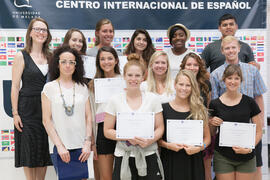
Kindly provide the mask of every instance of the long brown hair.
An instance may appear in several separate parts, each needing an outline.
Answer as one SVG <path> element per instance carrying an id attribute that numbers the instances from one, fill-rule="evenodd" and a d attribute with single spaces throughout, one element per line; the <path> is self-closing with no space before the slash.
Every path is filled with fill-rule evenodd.
<path id="1" fill-rule="evenodd" d="M 182 62 L 180 66 L 181 71 L 182 70 L 185 69 L 185 65 L 186 65 L 188 59 L 191 58 L 195 59 L 199 65 L 199 69 L 198 73 L 196 77 L 198 84 L 203 93 L 209 98 L 209 96 L 210 90 L 206 82 L 207 81 L 209 81 L 209 75 L 205 67 L 205 64 L 203 60 L 196 54 L 192 52 L 190 52 L 184 57 Z"/>
<path id="2" fill-rule="evenodd" d="M 26 44 L 24 50 L 28 53 L 30 54 L 31 53 L 33 44 L 32 43 L 32 38 L 30 36 L 31 30 L 32 32 L 33 24 L 38 21 L 39 21 L 44 23 L 47 27 L 47 38 L 45 42 L 43 43 L 42 52 L 45 57 L 49 60 L 51 57 L 52 53 L 51 53 L 49 48 L 49 44 L 51 41 L 52 37 L 50 32 L 49 29 L 48 23 L 43 19 L 38 17 L 39 18 L 36 18 L 32 19 L 30 23 L 29 24 L 26 35 Z"/>
<path id="3" fill-rule="evenodd" d="M 77 32 L 81 34 L 82 38 L 82 42 L 83 44 L 82 48 L 79 53 L 84 55 L 86 52 L 87 47 L 86 42 L 85 36 L 84 35 L 80 30 L 75 28 L 72 28 L 68 30 L 64 38 L 63 46 L 64 45 L 69 45 L 69 40 L 71 39 L 72 35 L 73 32 Z"/>

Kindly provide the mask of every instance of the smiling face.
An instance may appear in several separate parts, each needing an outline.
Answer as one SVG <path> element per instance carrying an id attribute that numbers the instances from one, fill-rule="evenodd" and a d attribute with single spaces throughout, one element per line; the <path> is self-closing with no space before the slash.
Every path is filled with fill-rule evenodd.
<path id="1" fill-rule="evenodd" d="M 82 49 L 83 45 L 83 38 L 81 34 L 79 32 L 75 31 L 72 33 L 70 40 L 69 39 L 69 43 L 68 41 L 70 47 L 76 49 L 79 53 Z"/>
<path id="2" fill-rule="evenodd" d="M 116 64 L 117 64 L 117 60 L 115 58 L 112 53 L 104 51 L 103 50 L 100 54 L 99 60 L 100 64 L 100 68 L 103 70 L 105 74 L 108 73 L 114 73 L 114 69 Z"/>
<path id="3" fill-rule="evenodd" d="M 124 73 L 124 78 L 126 82 L 127 88 L 128 89 L 140 89 L 140 85 L 143 80 L 143 72 L 140 66 L 134 65 L 130 65 L 126 70 L 125 75 Z"/>
<path id="4" fill-rule="evenodd" d="M 147 39 L 145 35 L 145 34 L 140 33 L 135 37 L 134 42 L 134 46 L 137 53 L 141 53 L 146 49 L 147 45 Z"/>
<path id="5" fill-rule="evenodd" d="M 158 75 L 161 76 L 165 74 L 166 74 L 168 68 L 167 57 L 168 56 L 162 55 L 159 56 L 155 58 L 157 59 L 154 60 L 152 65 L 151 66 L 152 70 L 154 74 L 154 75 Z"/>
<path id="6" fill-rule="evenodd" d="M 224 82 L 226 86 L 227 91 L 233 91 L 231 92 L 238 91 L 239 88 L 241 84 L 241 77 L 236 73 L 232 75 L 225 78 L 224 81 Z"/>
<path id="7" fill-rule="evenodd" d="M 238 63 L 238 54 L 240 51 L 240 46 L 238 41 L 237 40 L 233 40 L 229 42 L 226 42 L 222 43 L 222 50 L 221 48 L 222 53 L 225 57 L 227 62 L 230 64 L 234 64 Z"/>
<path id="8" fill-rule="evenodd" d="M 185 30 L 179 29 L 174 33 L 174 34 L 172 38 L 171 43 L 174 49 L 180 49 L 186 46 L 185 45 L 185 44 L 187 40 L 187 37 L 184 31 Z"/>
<path id="9" fill-rule="evenodd" d="M 73 72 L 74 74 L 76 62 L 75 57 L 72 53 L 68 52 L 64 52 L 60 54 L 59 59 L 59 68 L 60 76 L 67 76 L 65 77 L 69 76 L 72 77 Z"/>
<path id="10" fill-rule="evenodd" d="M 103 46 L 110 46 L 111 42 L 113 41 L 114 33 L 113 27 L 112 24 L 103 24 L 98 32 L 97 30 L 96 32 L 96 36 L 98 36 L 100 41 L 100 44 Z"/>
<path id="11" fill-rule="evenodd" d="M 45 23 L 44 23 L 40 21 L 35 21 L 37 22 L 34 22 L 32 29 L 30 33 L 30 37 L 32 38 L 32 42 L 38 43 L 42 43 L 42 44 L 47 40 L 48 34 L 48 28 Z"/>
<path id="12" fill-rule="evenodd" d="M 219 26 L 219 30 L 221 33 L 223 37 L 230 36 L 228 35 L 233 36 L 234 36 L 238 28 L 238 26 L 235 21 L 234 19 L 230 19 L 222 21 L 220 25 Z"/>
<path id="13" fill-rule="evenodd" d="M 176 92 L 176 94 L 177 98 L 181 99 L 185 100 L 183 99 L 188 99 L 191 94 L 191 88 L 192 90 L 191 83 L 188 77 L 184 75 L 180 75 L 179 77 L 178 75 L 178 80 L 176 81 L 174 85 Z"/>
<path id="14" fill-rule="evenodd" d="M 191 57 L 189 57 L 186 62 L 184 69 L 186 69 L 192 71 L 195 75 L 196 77 L 199 71 L 199 64 L 196 59 L 195 59 Z"/>

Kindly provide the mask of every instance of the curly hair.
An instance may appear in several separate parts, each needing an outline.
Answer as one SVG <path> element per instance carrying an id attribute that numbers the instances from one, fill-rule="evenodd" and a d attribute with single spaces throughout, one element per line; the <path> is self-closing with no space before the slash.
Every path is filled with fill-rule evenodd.
<path id="1" fill-rule="evenodd" d="M 143 52 L 142 55 L 142 57 L 146 63 L 147 67 L 148 66 L 150 59 L 152 55 L 155 51 L 155 49 L 153 45 L 152 40 L 148 32 L 144 29 L 137 29 L 133 34 L 129 43 L 127 46 L 126 50 L 125 50 L 124 54 L 128 55 L 132 53 L 136 53 L 136 50 L 134 45 L 134 41 L 136 37 L 140 34 L 144 34 L 146 38 L 147 42 L 147 46 Z"/>
<path id="2" fill-rule="evenodd" d="M 191 86 L 191 93 L 188 98 L 189 103 L 190 107 L 190 116 L 187 117 L 187 119 L 203 120 L 204 121 L 204 125 L 207 125 L 208 123 L 208 117 L 207 108 L 204 106 L 202 96 L 201 98 L 199 88 L 195 75 L 191 71 L 187 70 L 180 70 L 175 79 L 175 85 L 178 83 L 180 75 L 181 76 L 185 76 L 189 79 Z M 176 92 L 177 94 L 177 91 Z"/>
<path id="3" fill-rule="evenodd" d="M 72 75 L 72 80 L 79 84 L 83 84 L 82 85 L 86 84 L 84 79 L 83 76 L 85 72 L 84 69 L 83 62 L 81 58 L 81 56 L 77 51 L 77 50 L 71 48 L 67 45 L 61 45 L 63 46 L 59 46 L 55 51 L 54 49 L 53 55 L 51 59 L 49 64 L 49 68 L 50 80 L 52 81 L 58 78 L 59 78 L 60 74 L 59 65 L 59 59 L 61 54 L 67 52 L 68 52 L 74 55 L 75 57 L 76 64 L 74 73 Z"/>
<path id="4" fill-rule="evenodd" d="M 73 32 L 77 32 L 81 34 L 82 38 L 82 41 L 83 45 L 81 50 L 80 51 L 81 54 L 84 55 L 85 55 L 87 47 L 86 42 L 85 36 L 84 35 L 80 30 L 75 28 L 72 28 L 68 30 L 64 38 L 63 46 L 64 45 L 69 45 L 69 40 L 71 39 L 72 35 Z"/>
<path id="5" fill-rule="evenodd" d="M 203 60 L 196 54 L 192 52 L 190 52 L 184 57 L 180 66 L 181 71 L 182 70 L 185 69 L 186 64 L 188 59 L 191 58 L 195 59 L 197 62 L 199 66 L 199 70 L 197 75 L 196 77 L 199 87 L 205 95 L 209 98 L 210 98 L 210 91 L 209 87 L 206 82 L 209 81 L 209 73 L 207 72 L 205 64 Z"/>

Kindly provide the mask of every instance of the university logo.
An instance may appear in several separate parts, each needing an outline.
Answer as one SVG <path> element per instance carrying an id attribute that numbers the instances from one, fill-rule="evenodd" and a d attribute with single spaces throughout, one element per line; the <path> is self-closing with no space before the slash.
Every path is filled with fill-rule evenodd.
<path id="1" fill-rule="evenodd" d="M 30 5 L 30 0 L 14 0 L 14 5 L 19 8 L 24 7 L 32 7 L 32 5 Z"/>

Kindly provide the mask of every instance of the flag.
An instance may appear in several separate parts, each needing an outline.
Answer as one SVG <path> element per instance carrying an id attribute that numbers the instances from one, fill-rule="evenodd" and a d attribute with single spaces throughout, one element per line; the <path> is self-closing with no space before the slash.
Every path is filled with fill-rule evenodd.
<path id="1" fill-rule="evenodd" d="M 121 38 L 114 38 L 113 41 L 115 42 L 119 42 L 117 43 L 121 42 Z"/>
<path id="2" fill-rule="evenodd" d="M 16 54 L 16 50 L 14 49 L 8 49 L 8 52 L 7 50 L 8 54 L 12 54 L 10 55 L 14 54 L 12 55 Z"/>
<path id="3" fill-rule="evenodd" d="M 7 44 L 8 48 L 16 48 L 15 43 L 9 43 Z"/>
<path id="4" fill-rule="evenodd" d="M 10 134 L 14 134 L 14 129 L 10 129 Z"/>
<path id="5" fill-rule="evenodd" d="M 0 60 L 6 60 L 7 58 L 7 56 L 5 55 L 1 55 L 0 53 Z M 2 62 L 4 61 L 0 61 L 1 62 Z"/>
<path id="6" fill-rule="evenodd" d="M 4 135 L 9 134 L 9 130 L 1 130 L 1 134 Z"/>
<path id="7" fill-rule="evenodd" d="M 251 40 L 256 40 L 257 38 L 257 36 L 253 36 L 252 35 Z"/>
<path id="8" fill-rule="evenodd" d="M 15 143 L 14 139 L 13 141 L 10 141 L 10 145 L 14 145 Z"/>
<path id="9" fill-rule="evenodd" d="M 264 56 L 264 52 L 257 52 L 257 56 Z"/>
<path id="10" fill-rule="evenodd" d="M 258 58 L 257 57 L 257 62 L 264 62 L 264 58 L 262 57 Z"/>
<path id="11" fill-rule="evenodd" d="M 6 49 L 0 49 L 0 54 L 6 54 Z"/>
<path id="12" fill-rule="evenodd" d="M 195 47 L 195 44 L 192 44 L 188 43 L 188 47 Z"/>
<path id="13" fill-rule="evenodd" d="M 2 135 L 2 139 L 1 137 L 2 141 L 5 140 L 9 140 L 9 135 Z"/>
<path id="14" fill-rule="evenodd" d="M 11 66 L 13 65 L 13 61 L 8 61 L 8 65 Z"/>
<path id="15" fill-rule="evenodd" d="M 19 42 L 23 42 L 24 41 L 24 37 L 16 37 L 16 41 Z"/>
<path id="16" fill-rule="evenodd" d="M 196 47 L 203 47 L 203 43 L 196 43 Z"/>
<path id="17" fill-rule="evenodd" d="M 203 37 L 196 37 L 196 41 L 203 41 Z"/>
<path id="18" fill-rule="evenodd" d="M 197 53 L 202 53 L 203 52 L 203 48 L 197 48 Z"/>
<path id="19" fill-rule="evenodd" d="M 130 40 L 130 38 L 128 37 L 123 37 L 123 42 L 129 42 Z"/>
<path id="20" fill-rule="evenodd" d="M 24 43 L 17 43 L 17 48 L 24 48 Z"/>
<path id="21" fill-rule="evenodd" d="M 171 43 L 169 41 L 169 38 L 167 37 L 163 37 L 163 41 L 167 43 Z"/>
<path id="22" fill-rule="evenodd" d="M 6 41 L 6 37 L 0 36 L 0 42 L 2 42 Z"/>
<path id="23" fill-rule="evenodd" d="M 156 42 L 163 42 L 163 38 L 162 37 L 158 37 L 157 39 L 156 37 Z"/>
<path id="24" fill-rule="evenodd" d="M 6 43 L 0 43 L 0 48 L 6 48 Z"/>
<path id="25" fill-rule="evenodd" d="M 8 37 L 8 41 L 10 42 L 14 42 L 15 41 L 15 37 Z"/>
<path id="26" fill-rule="evenodd" d="M 195 37 L 191 37 L 190 40 L 191 41 L 195 41 Z"/>
<path id="27" fill-rule="evenodd" d="M 7 62 L 5 61 L 0 61 L 0 66 L 6 66 L 7 64 Z"/>
<path id="28" fill-rule="evenodd" d="M 8 141 L 2 141 L 2 146 L 9 146 L 10 144 L 10 142 Z"/>
<path id="29" fill-rule="evenodd" d="M 121 44 L 122 43 L 117 43 L 113 45 L 114 47 L 114 48 L 118 49 L 122 47 Z"/>
<path id="30" fill-rule="evenodd" d="M 2 151 L 5 152 L 9 151 L 10 148 L 8 147 L 2 147 Z"/>

